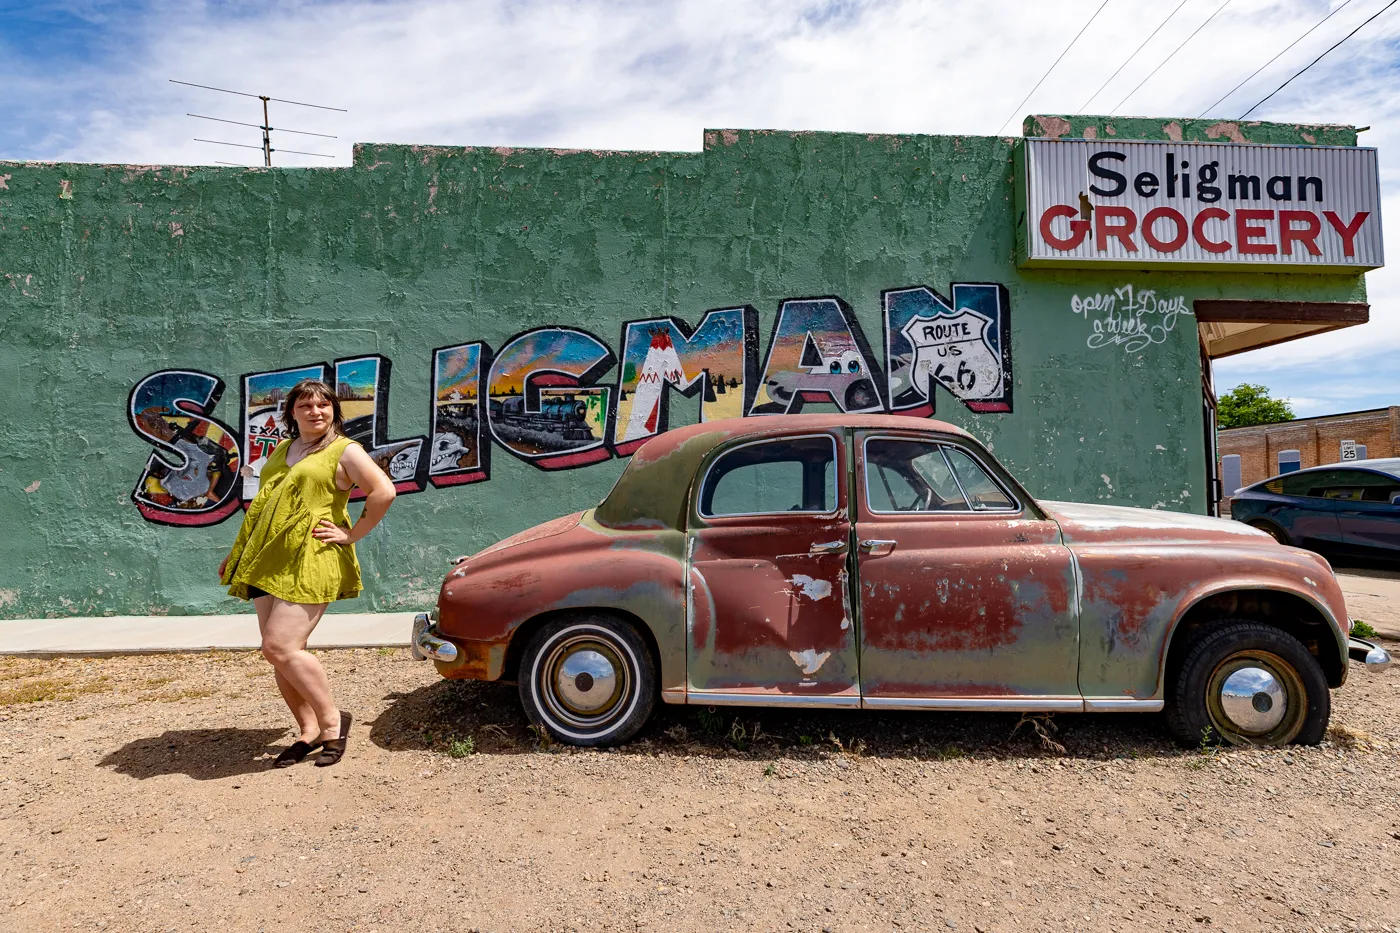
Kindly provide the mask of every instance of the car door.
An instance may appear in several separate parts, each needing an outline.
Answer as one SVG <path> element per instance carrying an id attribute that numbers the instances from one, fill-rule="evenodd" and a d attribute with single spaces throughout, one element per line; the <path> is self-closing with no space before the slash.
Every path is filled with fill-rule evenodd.
<path id="1" fill-rule="evenodd" d="M 1400 505 L 1392 501 L 1400 494 L 1400 479 L 1377 471 L 1361 470 L 1341 471 L 1346 484 L 1328 490 L 1335 502 L 1341 541 L 1344 546 L 1358 550 L 1380 550 L 1390 552 L 1400 552 Z"/>
<path id="2" fill-rule="evenodd" d="M 1071 710 L 1083 708 L 1078 687 L 1079 636 L 1072 557 L 1055 522 L 1036 513 L 979 448 L 960 439 L 879 431 L 857 433 L 856 563 L 860 613 L 862 694 L 867 706 Z"/>
<path id="3" fill-rule="evenodd" d="M 1313 549 L 1325 548 L 1341 541 L 1335 501 L 1326 497 L 1325 490 L 1335 485 L 1336 474 L 1350 471 L 1324 470 L 1309 470 L 1282 475 L 1253 488 L 1269 495 L 1262 514 L 1285 530 L 1292 542 L 1301 547 Z"/>
<path id="4" fill-rule="evenodd" d="M 688 702 L 704 704 L 859 706 L 857 646 L 849 599 L 847 561 L 851 530 L 847 509 L 846 454 L 843 431 L 830 431 L 762 439 L 721 448 L 702 466 L 689 517 Z"/>

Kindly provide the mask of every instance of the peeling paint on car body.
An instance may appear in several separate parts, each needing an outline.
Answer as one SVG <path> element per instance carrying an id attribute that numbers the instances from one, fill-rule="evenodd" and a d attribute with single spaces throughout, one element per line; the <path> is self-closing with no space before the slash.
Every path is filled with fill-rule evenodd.
<path id="1" fill-rule="evenodd" d="M 1182 513 L 1035 500 L 965 431 L 936 421 L 880 415 L 793 415 L 704 423 L 665 433 L 640 446 L 609 496 L 598 507 L 541 524 L 476 553 L 449 572 L 440 591 L 437 630 L 460 648 L 457 661 L 436 663 L 445 677 L 492 680 L 507 676 L 520 633 L 552 614 L 580 609 L 621 614 L 642 626 L 656 647 L 662 700 L 673 703 L 926 706 L 930 708 L 1074 709 L 1081 698 L 1139 700 L 1145 710 L 1164 698 L 1169 645 L 1193 608 L 1235 593 L 1281 593 L 1310 608 L 1334 637 L 1314 650 L 1339 652 L 1344 680 L 1347 615 L 1339 587 L 1325 561 L 1239 523 Z M 835 445 L 837 475 L 856 480 L 838 483 L 833 511 L 704 517 L 697 507 L 699 477 L 727 450 L 759 439 L 829 435 Z M 1016 509 L 875 513 L 864 499 L 862 439 L 873 434 L 952 444 L 973 453 L 1015 501 Z M 866 539 L 893 544 L 889 551 L 865 548 Z"/>
<path id="2" fill-rule="evenodd" d="M 1341 590 L 1324 559 L 1310 552 L 1279 545 L 1266 534 L 1236 521 L 1187 514 L 1079 503 L 1045 501 L 1040 504 L 1059 524 L 1080 570 L 1080 687 L 1085 696 L 1124 696 L 1142 699 L 1166 699 L 1165 654 L 1181 619 L 1201 600 L 1224 593 L 1265 591 L 1293 595 L 1314 608 L 1332 633 L 1342 679 L 1345 675 L 1347 615 Z"/>

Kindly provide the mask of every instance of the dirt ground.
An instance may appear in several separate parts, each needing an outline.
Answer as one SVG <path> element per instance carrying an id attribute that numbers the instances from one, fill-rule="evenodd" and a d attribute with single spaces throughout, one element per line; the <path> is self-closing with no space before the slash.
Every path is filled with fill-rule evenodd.
<path id="1" fill-rule="evenodd" d="M 1014 715 L 809 713 L 664 708 L 639 740 L 618 751 L 576 751 L 542 744 L 527 728 L 512 686 L 447 683 L 402 649 L 322 651 L 341 704 L 356 715 L 347 759 L 334 768 L 269 769 L 271 756 L 289 740 L 288 721 L 266 664 L 253 652 L 76 660 L 0 659 L 0 928 L 6 931 L 545 930 L 1057 931 L 1209 931 L 1400 930 L 1400 669 L 1371 676 L 1354 663 L 1349 685 L 1334 694 L 1333 729 L 1323 747 L 1280 750 L 1178 750 L 1155 715 L 1061 715 L 1051 722 L 1050 745 Z"/>

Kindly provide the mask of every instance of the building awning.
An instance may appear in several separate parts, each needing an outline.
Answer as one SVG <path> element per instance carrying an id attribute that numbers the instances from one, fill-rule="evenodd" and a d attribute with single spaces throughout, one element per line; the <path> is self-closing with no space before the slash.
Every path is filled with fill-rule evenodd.
<path id="1" fill-rule="evenodd" d="M 1369 304 L 1357 303 L 1219 299 L 1195 301 L 1193 305 L 1202 344 L 1211 360 L 1328 331 L 1365 323 L 1369 320 Z"/>

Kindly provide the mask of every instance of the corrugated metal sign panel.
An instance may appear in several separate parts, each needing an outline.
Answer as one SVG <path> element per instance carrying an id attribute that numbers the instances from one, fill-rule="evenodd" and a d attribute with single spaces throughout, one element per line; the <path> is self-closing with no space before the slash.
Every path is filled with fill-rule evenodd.
<path id="1" fill-rule="evenodd" d="M 1147 266 L 1172 263 L 1373 268 L 1384 265 L 1376 150 L 1364 148 L 1026 139 L 1028 259 L 1032 261 L 1112 262 Z"/>

